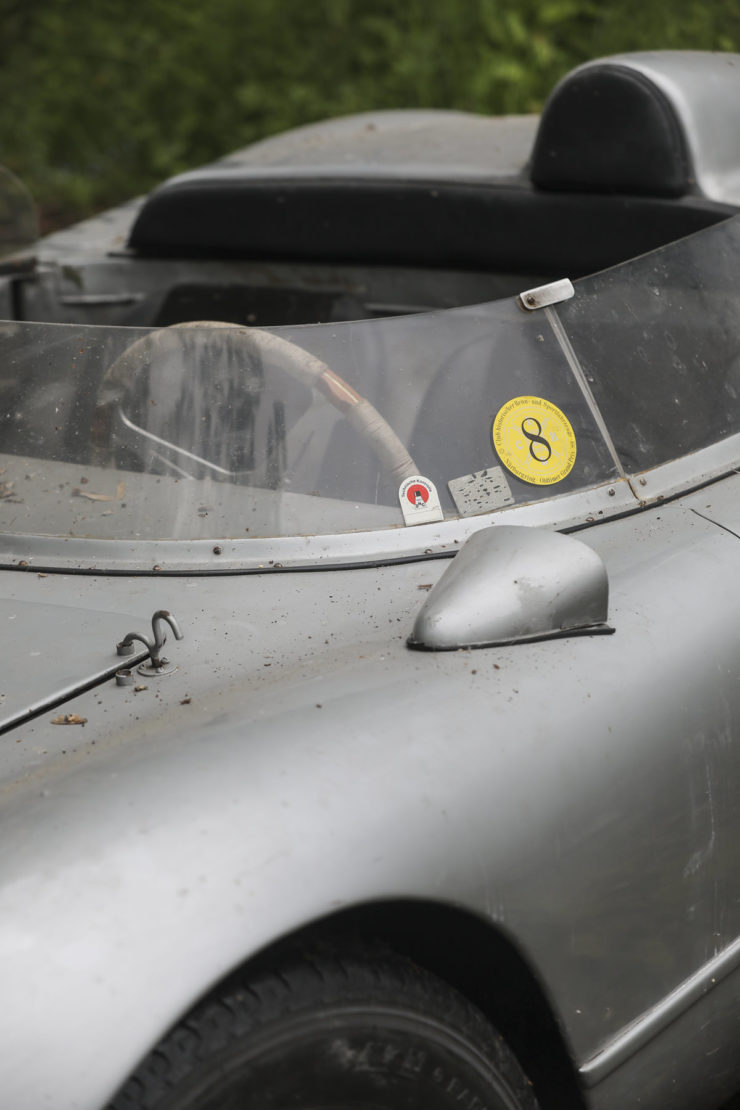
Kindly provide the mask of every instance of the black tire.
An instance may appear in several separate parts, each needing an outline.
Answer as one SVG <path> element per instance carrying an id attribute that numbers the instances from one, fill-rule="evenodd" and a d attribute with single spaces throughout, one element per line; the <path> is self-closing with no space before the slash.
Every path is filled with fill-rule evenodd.
<path id="1" fill-rule="evenodd" d="M 280 972 L 260 974 L 207 999 L 153 1051 L 110 1104 L 109 1110 L 537 1110 L 535 1096 L 516 1059 L 480 1013 L 454 990 L 412 964 L 385 953 L 381 956 L 301 958 L 286 964 Z"/>

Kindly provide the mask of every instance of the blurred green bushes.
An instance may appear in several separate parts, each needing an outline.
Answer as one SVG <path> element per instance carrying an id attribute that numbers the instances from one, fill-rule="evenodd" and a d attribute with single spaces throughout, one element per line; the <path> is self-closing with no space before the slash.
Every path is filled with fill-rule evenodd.
<path id="1" fill-rule="evenodd" d="M 731 0 L 399 0 L 153 0 L 0 0 L 0 160 L 25 180 L 43 209 L 46 226 L 71 220 L 146 189 L 169 174 L 197 165 L 267 134 L 319 118 L 379 107 L 448 106 L 489 113 L 537 111 L 558 76 L 587 58 L 631 49 L 684 48 L 740 51 L 740 4 Z"/>

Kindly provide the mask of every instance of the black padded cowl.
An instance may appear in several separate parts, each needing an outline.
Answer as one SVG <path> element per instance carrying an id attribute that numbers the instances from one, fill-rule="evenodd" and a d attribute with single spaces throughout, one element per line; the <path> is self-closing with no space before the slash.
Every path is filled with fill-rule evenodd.
<path id="1" fill-rule="evenodd" d="M 528 164 L 498 178 L 487 171 L 484 157 L 464 173 L 456 163 L 447 114 L 426 114 L 423 135 L 435 158 L 426 162 L 423 144 L 406 160 L 393 118 L 387 125 L 388 148 L 380 147 L 378 162 L 357 160 L 366 131 L 354 121 L 328 121 L 329 153 L 306 145 L 301 130 L 292 135 L 297 160 L 218 163 L 167 181 L 147 198 L 132 228 L 128 246 L 142 256 L 233 258 L 442 268 L 556 277 L 579 277 L 653 249 L 735 213 L 737 207 L 711 199 L 695 186 L 693 153 L 678 102 L 663 91 L 660 66 L 614 58 L 585 65 L 566 77 L 555 89 L 544 110 Z M 486 121 L 461 114 L 454 125 L 469 130 L 466 155 L 470 159 L 470 135 L 479 136 Z M 696 95 L 696 65 L 687 69 Z"/>
<path id="2" fill-rule="evenodd" d="M 129 246 L 143 255 L 163 257 L 217 257 L 441 267 L 559 276 L 566 272 L 573 277 L 601 269 L 695 231 L 734 213 L 733 209 L 692 196 L 673 201 L 668 198 L 540 191 L 524 183 L 510 187 L 460 183 L 396 181 L 250 179 L 248 172 L 241 177 L 200 176 L 163 187 L 150 195 L 132 230 Z"/>
<path id="3" fill-rule="evenodd" d="M 586 67 L 567 77 L 554 91 L 545 107 L 532 154 L 531 179 L 538 188 L 554 190 L 623 193 L 647 196 L 678 197 L 690 192 L 693 181 L 690 156 L 683 131 L 674 109 L 658 86 L 637 70 L 618 64 L 599 64 Z"/>

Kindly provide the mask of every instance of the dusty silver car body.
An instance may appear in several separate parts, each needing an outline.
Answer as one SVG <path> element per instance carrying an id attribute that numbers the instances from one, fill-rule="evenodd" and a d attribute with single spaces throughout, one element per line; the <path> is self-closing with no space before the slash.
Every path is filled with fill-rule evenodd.
<path id="1" fill-rule="evenodd" d="M 440 367 L 464 360 L 468 333 L 519 375 L 501 396 L 540 395 L 579 412 L 579 459 L 594 451 L 589 480 L 538 487 L 508 479 L 512 502 L 483 512 L 443 505 L 445 519 L 407 526 L 394 499 L 343 509 L 301 491 L 276 527 L 267 510 L 262 534 L 244 534 L 243 487 L 198 475 L 183 494 L 169 476 L 23 443 L 29 427 L 41 427 L 49 443 L 71 417 L 38 383 L 19 402 L 20 424 L 6 418 L 0 510 L 3 649 L 0 961 L 3 1107 L 99 1110 L 168 1029 L 226 974 L 300 930 L 360 929 L 389 940 L 487 1006 L 532 1076 L 543 1106 L 710 1108 L 739 1086 L 740 580 L 740 324 L 740 152 L 737 123 L 738 56 L 631 55 L 592 64 L 594 73 L 634 81 L 661 105 L 682 142 L 686 189 L 650 196 L 666 219 L 700 220 L 693 236 L 589 278 L 568 270 L 460 265 L 320 259 L 222 251 L 213 259 L 127 244 L 140 202 L 40 242 L 33 269 L 16 260 L 0 279 L 4 381 L 20 382 L 26 342 L 53 363 L 57 340 L 72 375 L 77 342 L 105 376 L 134 340 L 165 324 L 161 300 L 179 285 L 258 286 L 272 307 L 283 291 L 333 289 L 334 302 L 366 296 L 365 323 L 276 329 L 344 375 L 347 352 L 382 334 L 387 350 L 438 352 Z M 257 202 L 310 180 L 442 183 L 506 195 L 523 179 L 537 120 L 489 120 L 450 113 L 387 113 L 321 124 L 259 145 L 212 171 L 246 181 Z M 123 661 L 116 647 L 131 630 L 147 634 L 153 612 L 173 613 L 184 639 L 166 643 L 172 674 L 137 676 L 146 645 Z M 592 182 L 562 193 L 535 186 L 535 202 L 563 204 L 576 222 L 600 206 L 628 222 L 640 190 L 628 182 L 617 197 Z M 490 458 L 441 462 L 436 484 L 499 463 L 489 436 L 499 403 L 481 402 L 476 370 L 468 368 L 467 418 L 479 411 Z M 443 415 L 464 389 L 444 376 L 432 398 L 431 440 L 459 439 L 464 417 Z M 162 193 L 200 187 L 197 173 Z M 412 424 L 395 400 L 383 415 Z M 126 664 L 136 684 L 119 685 L 114 675 Z M 570 95 L 586 66 L 553 95 Z M 573 291 L 550 280 L 577 277 Z"/>

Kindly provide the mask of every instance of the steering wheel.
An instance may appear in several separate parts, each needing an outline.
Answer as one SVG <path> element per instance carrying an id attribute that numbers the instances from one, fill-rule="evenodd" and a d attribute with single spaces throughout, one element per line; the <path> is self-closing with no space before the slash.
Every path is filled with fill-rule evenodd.
<path id="1" fill-rule="evenodd" d="M 392 427 L 370 402 L 357 393 L 348 383 L 319 359 L 296 344 L 270 332 L 219 321 L 204 320 L 179 323 L 150 333 L 138 339 L 119 355 L 106 371 L 101 382 L 93 425 L 93 448 L 98 460 L 109 447 L 110 415 L 112 406 L 143 362 L 149 362 L 159 351 L 163 351 L 172 332 L 179 329 L 228 329 L 249 350 L 272 357 L 296 380 L 321 394 L 346 417 L 349 423 L 369 445 L 375 454 L 384 473 L 398 484 L 418 472 L 416 465 Z"/>

